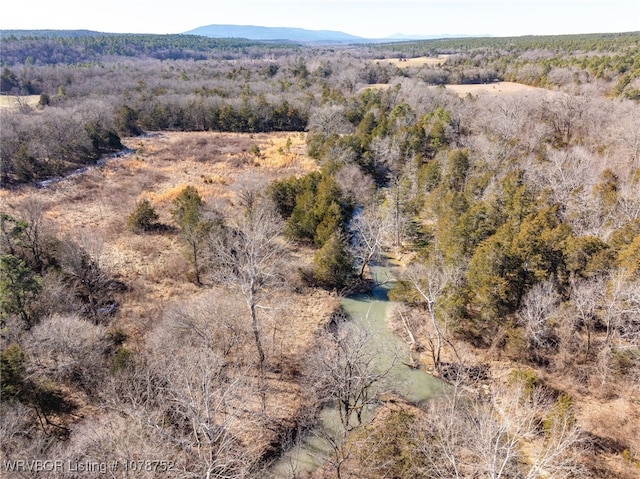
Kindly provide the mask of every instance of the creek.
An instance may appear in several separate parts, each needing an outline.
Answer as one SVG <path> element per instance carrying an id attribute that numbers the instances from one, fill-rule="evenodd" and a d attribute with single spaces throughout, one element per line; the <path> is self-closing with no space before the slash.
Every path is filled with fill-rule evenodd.
<path id="1" fill-rule="evenodd" d="M 421 403 L 434 396 L 437 392 L 442 390 L 442 381 L 416 367 L 410 367 L 405 363 L 405 359 L 413 363 L 408 344 L 389 329 L 387 321 L 392 305 L 388 298 L 388 294 L 394 283 L 390 267 L 374 266 L 370 268 L 373 286 L 370 292 L 351 295 L 344 298 L 341 302 L 342 308 L 351 321 L 358 321 L 359 325 L 371 333 L 370 346 L 376 353 L 376 363 L 374 367 L 382 371 L 389 370 L 385 382 L 385 389 L 390 390 L 412 403 Z M 279 479 L 304 476 L 304 473 L 314 471 L 324 464 L 331 453 L 331 448 L 326 436 L 337 437 L 340 429 L 339 414 L 336 407 L 328 407 L 321 411 L 318 422 L 311 431 L 307 432 L 297 445 L 283 454 L 276 462 L 271 470 L 271 477 Z"/>
<path id="2" fill-rule="evenodd" d="M 85 166 L 71 171 L 61 176 L 54 177 L 35 182 L 35 186 L 38 188 L 47 188 L 54 184 L 81 176 L 88 172 L 105 166 L 109 160 L 114 159 L 123 158 L 135 152 L 135 150 L 129 148 L 125 148 L 116 152 L 110 153 L 99 158 L 94 164 Z"/>

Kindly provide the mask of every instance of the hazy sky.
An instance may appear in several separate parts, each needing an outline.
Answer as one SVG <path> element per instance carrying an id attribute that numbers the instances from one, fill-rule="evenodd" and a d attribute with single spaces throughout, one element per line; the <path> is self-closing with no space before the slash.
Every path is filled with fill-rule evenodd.
<path id="1" fill-rule="evenodd" d="M 531 34 L 550 34 L 640 31 L 640 0 L 339 0 L 217 0 L 29 0 L 24 3 L 18 0 L 7 0 L 0 11 L 0 29 L 87 29 L 105 32 L 156 33 L 181 33 L 197 27 L 212 24 L 228 24 L 296 27 L 317 30 L 335 30 L 370 38 L 379 38 L 398 33 L 427 35 L 448 34 L 490 34 L 496 36 L 511 36 Z"/>

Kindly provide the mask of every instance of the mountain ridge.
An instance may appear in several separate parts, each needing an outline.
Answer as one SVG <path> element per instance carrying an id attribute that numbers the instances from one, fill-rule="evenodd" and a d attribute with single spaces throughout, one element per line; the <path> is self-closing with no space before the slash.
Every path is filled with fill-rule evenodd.
<path id="1" fill-rule="evenodd" d="M 328 30 L 312 30 L 290 27 L 268 27 L 252 25 L 212 24 L 195 28 L 184 33 L 184 34 L 205 36 L 215 38 L 244 38 L 252 40 L 285 40 L 301 42 L 366 42 L 372 40 L 338 31 Z"/>
<path id="2" fill-rule="evenodd" d="M 270 27 L 251 25 L 219 24 L 212 24 L 195 28 L 183 34 L 199 35 L 214 38 L 243 38 L 251 40 L 283 40 L 306 43 L 322 42 L 335 43 L 377 43 L 399 41 L 426 40 L 433 39 L 483 37 L 490 37 L 490 35 L 445 34 L 431 35 L 397 33 L 388 37 L 370 38 L 358 36 L 339 31 L 329 30 L 314 30 L 292 27 Z"/>

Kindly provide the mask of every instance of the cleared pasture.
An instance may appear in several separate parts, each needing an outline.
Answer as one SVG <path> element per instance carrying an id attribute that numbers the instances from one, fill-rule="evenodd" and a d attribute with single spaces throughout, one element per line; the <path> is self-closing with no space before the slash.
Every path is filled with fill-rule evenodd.
<path id="1" fill-rule="evenodd" d="M 440 66 L 446 62 L 450 55 L 442 54 L 435 57 L 425 57 L 407 58 L 387 59 L 386 61 L 400 68 L 419 67 L 426 66 Z"/>
<path id="2" fill-rule="evenodd" d="M 17 108 L 25 106 L 33 107 L 37 105 L 40 99 L 40 95 L 26 95 L 22 96 L 10 95 L 0 95 L 0 108 L 6 108 L 8 109 L 13 108 Z"/>
<path id="3" fill-rule="evenodd" d="M 494 82 L 485 84 L 450 84 L 444 85 L 445 89 L 456 94 L 462 98 L 470 94 L 474 96 L 484 95 L 499 96 L 526 93 L 541 93 L 552 94 L 553 92 L 544 88 L 535 87 L 513 82 Z M 443 88 L 439 86 L 431 86 L 430 89 Z"/>
<path id="4" fill-rule="evenodd" d="M 462 98 L 470 94 L 474 96 L 482 96 L 487 95 L 496 97 L 520 94 L 557 95 L 559 92 L 537 87 L 530 86 L 513 82 L 495 82 L 486 84 L 452 84 L 427 86 L 430 90 L 444 89 L 446 91 L 453 93 Z M 386 90 L 393 87 L 393 84 L 369 84 L 361 89 L 364 90 L 369 88 L 381 90 Z"/>

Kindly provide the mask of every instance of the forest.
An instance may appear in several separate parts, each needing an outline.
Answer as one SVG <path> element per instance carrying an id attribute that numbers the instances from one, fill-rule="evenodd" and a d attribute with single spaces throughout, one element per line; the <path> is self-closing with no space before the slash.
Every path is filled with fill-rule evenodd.
<path id="1" fill-rule="evenodd" d="M 87 33 L 2 32 L 0 103 L 0 445 L 3 477 L 89 478 L 108 473 L 113 477 L 239 478 L 636 478 L 640 472 L 640 116 L 640 33 L 430 40 L 381 44 L 307 45 L 179 35 L 114 35 Z M 427 400 L 412 400 L 391 377 L 397 369 L 426 371 L 439 385 Z M 384 325 L 403 345 L 399 351 L 376 342 L 369 314 L 384 286 Z M 347 312 L 345 299 L 365 297 L 369 310 L 357 317 Z M 293 454 L 313 436 L 323 449 Z M 321 428 L 328 409 L 336 413 L 332 428 Z M 314 458 L 313 468 L 301 464 L 305 454 Z M 380 366 L 378 355 L 390 358 L 389 366 Z"/>

